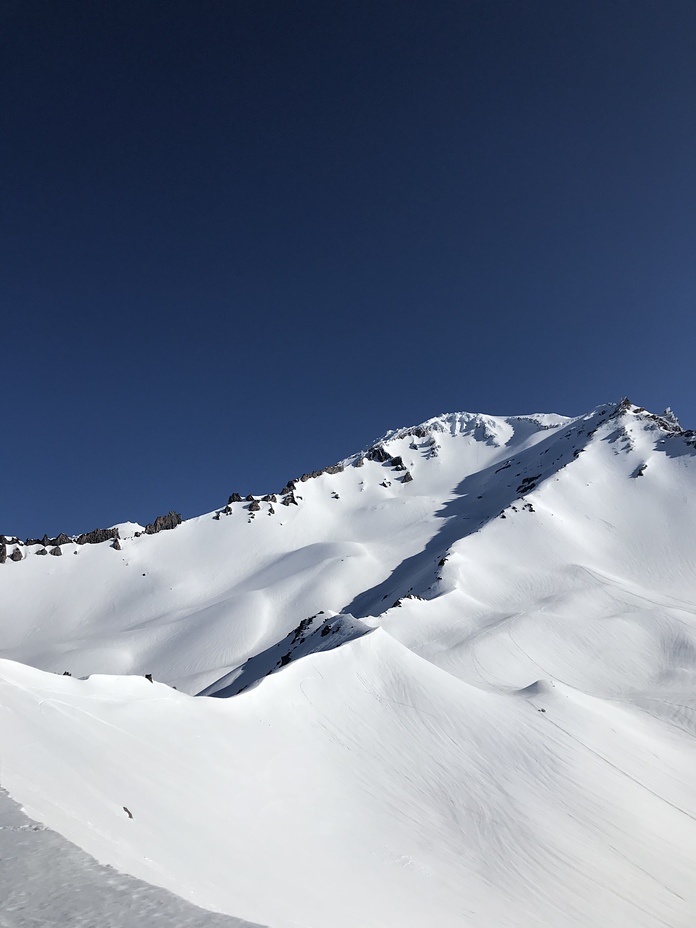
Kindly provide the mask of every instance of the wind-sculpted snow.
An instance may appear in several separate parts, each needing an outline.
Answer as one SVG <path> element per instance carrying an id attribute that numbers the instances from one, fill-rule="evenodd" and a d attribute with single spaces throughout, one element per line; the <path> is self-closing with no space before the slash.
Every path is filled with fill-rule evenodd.
<path id="1" fill-rule="evenodd" d="M 135 536 L 140 527 L 119 525 L 120 552 L 106 544 L 62 546 L 63 558 L 25 556 L 1 565 L 0 781 L 28 812 L 103 862 L 216 910 L 274 927 L 375 928 L 431 925 L 512 928 L 611 926 L 691 928 L 696 904 L 693 864 L 696 847 L 696 511 L 696 447 L 670 411 L 659 417 L 623 401 L 573 419 L 539 414 L 506 418 L 459 413 L 391 432 L 357 456 L 287 484 L 296 505 L 282 506 L 282 495 L 242 497 L 166 533 Z"/>

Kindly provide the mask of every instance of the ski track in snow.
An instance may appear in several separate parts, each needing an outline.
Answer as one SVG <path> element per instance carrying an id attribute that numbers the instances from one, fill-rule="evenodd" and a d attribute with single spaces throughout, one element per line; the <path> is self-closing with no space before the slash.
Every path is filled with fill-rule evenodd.
<path id="1" fill-rule="evenodd" d="M 104 924 L 95 913 L 107 905 L 110 925 L 129 927 L 145 915 L 176 926 L 247 924 L 185 902 L 275 928 L 582 928 L 692 928 L 696 906 L 696 740 L 696 451 L 692 434 L 625 401 L 574 419 L 541 415 L 503 418 L 460 413 L 387 434 L 368 454 L 343 461 L 343 470 L 296 482 L 294 503 L 240 501 L 156 535 L 135 537 L 138 525 L 122 525 L 121 552 L 107 545 L 64 545 L 62 558 L 35 557 L 36 545 L 0 569 L 0 782 L 42 828 L 23 820 L 0 794 L 1 887 L 11 901 L 0 908 L 0 926 Z"/>

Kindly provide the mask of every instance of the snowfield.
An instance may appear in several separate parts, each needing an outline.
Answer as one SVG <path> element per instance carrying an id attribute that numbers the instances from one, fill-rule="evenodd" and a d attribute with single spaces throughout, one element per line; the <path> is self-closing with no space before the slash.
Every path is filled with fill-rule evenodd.
<path id="1" fill-rule="evenodd" d="M 120 551 L 109 544 L 62 543 L 59 556 L 35 557 L 44 546 L 8 542 L 0 583 L 0 783 L 30 815 L 103 863 L 210 910 L 276 928 L 418 928 L 427 925 L 485 928 L 692 927 L 696 910 L 696 528 L 696 434 L 681 429 L 671 413 L 656 416 L 623 400 L 574 419 L 549 414 L 505 418 L 458 413 L 390 433 L 369 449 L 324 472 L 291 482 L 281 494 L 222 502 L 219 510 L 153 535 L 130 523 L 119 526 Z"/>

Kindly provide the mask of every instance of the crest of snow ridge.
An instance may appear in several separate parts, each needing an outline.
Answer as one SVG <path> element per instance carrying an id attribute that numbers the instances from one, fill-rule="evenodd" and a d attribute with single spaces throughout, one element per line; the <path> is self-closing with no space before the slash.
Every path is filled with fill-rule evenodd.
<path id="1" fill-rule="evenodd" d="M 609 421 L 631 413 L 645 421 L 646 427 L 658 428 L 666 433 L 665 439 L 681 437 L 688 448 L 696 448 L 696 431 L 683 429 L 670 406 L 658 416 L 632 404 L 627 397 L 618 402 L 600 405 L 586 415 L 572 418 L 554 414 L 534 414 L 519 416 L 497 417 L 478 413 L 460 412 L 449 413 L 434 417 L 416 426 L 391 430 L 365 450 L 336 464 L 290 479 L 280 492 L 262 496 L 231 494 L 225 507 L 214 512 L 213 518 L 218 519 L 223 515 L 232 515 L 232 503 L 245 503 L 251 521 L 263 502 L 270 503 L 270 514 L 273 514 L 273 504 L 278 502 L 285 506 L 298 505 L 295 491 L 300 484 L 325 474 L 332 475 L 341 473 L 346 467 L 361 467 L 366 460 L 385 464 L 402 473 L 400 481 L 408 484 L 413 478 L 399 454 L 393 455 L 387 447 L 390 443 L 408 438 L 430 439 L 431 448 L 428 457 L 437 457 L 439 446 L 436 436 L 443 435 L 466 437 L 501 449 L 511 443 L 514 436 L 575 426 L 581 423 Z M 22 548 L 37 547 L 36 554 L 62 555 L 62 546 L 69 544 L 98 544 L 110 540 L 115 550 L 120 550 L 119 527 L 99 529 L 76 536 L 61 534 L 54 538 L 30 538 L 23 542 L 16 537 L 0 535 L 0 564 L 24 559 Z M 182 520 L 180 515 L 172 511 L 166 516 L 160 516 L 151 524 L 134 533 L 136 537 L 142 534 L 150 535 L 175 528 Z M 8 546 L 14 546 L 14 550 L 8 554 Z"/>

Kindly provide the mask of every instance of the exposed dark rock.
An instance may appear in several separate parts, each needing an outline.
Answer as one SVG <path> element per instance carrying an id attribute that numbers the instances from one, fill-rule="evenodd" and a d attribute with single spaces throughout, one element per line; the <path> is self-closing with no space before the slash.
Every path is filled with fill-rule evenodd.
<path id="1" fill-rule="evenodd" d="M 41 548 L 35 552 L 35 554 L 40 555 L 48 555 L 47 548 L 43 547 Z"/>
<path id="2" fill-rule="evenodd" d="M 321 629 L 320 636 L 323 637 L 327 635 L 331 632 L 331 626 L 328 624 Z"/>
<path id="3" fill-rule="evenodd" d="M 536 486 L 536 481 L 541 477 L 541 473 L 536 475 L 525 477 L 517 488 L 516 492 L 522 495 L 533 490 Z"/>
<path id="4" fill-rule="evenodd" d="M 303 640 L 304 634 L 310 627 L 314 616 L 306 619 L 301 620 L 297 627 L 294 630 L 291 644 L 297 643 L 298 639 Z"/>
<path id="5" fill-rule="evenodd" d="M 65 544 L 69 544 L 72 540 L 64 533 L 60 533 L 56 538 L 48 540 L 48 544 L 56 546 L 64 545 Z"/>
<path id="6" fill-rule="evenodd" d="M 181 515 L 171 510 L 166 516 L 158 516 L 155 520 L 154 524 L 150 523 L 145 527 L 145 534 L 155 534 L 161 531 L 173 529 L 182 522 Z"/>
<path id="7" fill-rule="evenodd" d="M 365 459 L 364 456 L 360 455 L 353 463 L 354 468 L 355 467 L 362 467 L 364 464 Z"/>
<path id="8" fill-rule="evenodd" d="M 134 533 L 134 537 L 142 537 L 140 536 L 144 533 L 137 531 Z"/>
<path id="9" fill-rule="evenodd" d="M 643 476 L 647 468 L 647 463 L 643 463 L 637 467 L 631 475 L 631 476 L 635 478 Z"/>
<path id="10" fill-rule="evenodd" d="M 298 504 L 293 492 L 290 492 L 282 499 L 281 504 L 285 506 L 290 506 L 291 504 L 298 505 Z"/>
<path id="11" fill-rule="evenodd" d="M 62 550 L 60 546 L 55 546 L 50 549 L 49 553 L 54 556 L 62 556 Z"/>
<path id="12" fill-rule="evenodd" d="M 18 547 L 15 548 L 10 556 L 10 560 L 17 562 L 21 561 L 24 557 Z"/>
<path id="13" fill-rule="evenodd" d="M 341 473 L 344 471 L 344 466 L 341 464 L 337 464 L 324 468 L 324 473 L 331 475 Z"/>
<path id="14" fill-rule="evenodd" d="M 412 482 L 413 478 L 410 472 L 406 470 L 406 472 L 402 478 L 402 482 L 405 483 Z"/>
<path id="15" fill-rule="evenodd" d="M 287 665 L 291 660 L 291 655 L 289 651 L 287 654 L 281 656 L 279 664 L 280 667 Z"/>
<path id="16" fill-rule="evenodd" d="M 231 515 L 233 511 L 230 505 L 228 503 L 222 511 L 226 516 Z"/>
<path id="17" fill-rule="evenodd" d="M 254 496 L 250 494 L 245 497 L 245 501 L 249 502 L 253 502 L 255 498 L 254 497 Z"/>
<path id="18" fill-rule="evenodd" d="M 271 515 L 275 513 L 275 510 L 271 504 L 269 507 L 268 514 Z"/>
<path id="19" fill-rule="evenodd" d="M 284 495 L 288 494 L 293 492 L 296 487 L 296 480 L 289 480 L 284 488 L 281 490 L 279 495 Z"/>
<path id="20" fill-rule="evenodd" d="M 228 505 L 234 502 L 242 502 L 243 500 L 242 496 L 238 493 L 232 493 L 229 497 L 228 501 Z"/>
<path id="21" fill-rule="evenodd" d="M 271 502 L 272 500 L 272 496 L 271 494 L 267 494 L 262 497 L 262 501 L 267 502 Z"/>
<path id="22" fill-rule="evenodd" d="M 98 528 L 90 532 L 79 535 L 76 539 L 76 543 L 81 545 L 86 544 L 98 544 L 111 539 L 115 539 L 119 537 L 119 531 L 117 527 L 105 529 Z"/>
<path id="23" fill-rule="evenodd" d="M 369 460 L 381 463 L 385 463 L 391 460 L 391 456 L 386 450 L 383 445 L 379 444 L 374 446 L 367 451 L 366 456 Z"/>
<path id="24" fill-rule="evenodd" d="M 152 683 L 153 683 L 153 678 L 151 673 L 147 673 L 146 675 L 145 673 L 145 679 Z"/>
<path id="25" fill-rule="evenodd" d="M 0 543 L 0 564 L 5 564 L 7 557 L 7 547 L 3 539 Z"/>
<path id="26" fill-rule="evenodd" d="M 401 456 L 396 456 L 391 459 L 391 466 L 394 467 L 399 468 L 397 467 L 403 466 L 403 461 Z"/>
<path id="27" fill-rule="evenodd" d="M 115 537 L 111 546 L 114 549 L 118 551 L 122 550 L 122 545 L 121 547 L 120 541 L 118 537 Z"/>
<path id="28" fill-rule="evenodd" d="M 667 407 L 661 414 L 659 418 L 668 424 L 672 429 L 681 430 L 681 425 L 678 418 L 670 407 Z"/>
<path id="29" fill-rule="evenodd" d="M 220 519 L 220 513 L 219 511 L 215 513 L 213 517 L 213 520 L 219 521 Z"/>
<path id="30" fill-rule="evenodd" d="M 258 511 L 261 509 L 260 504 L 257 500 L 253 500 L 249 506 L 249 508 L 248 506 L 249 511 L 254 512 Z"/>
<path id="31" fill-rule="evenodd" d="M 68 671 L 64 671 L 63 674 L 65 676 L 72 676 L 72 674 Z"/>
<path id="32" fill-rule="evenodd" d="M 447 561 L 447 557 L 443 557 L 438 563 L 438 566 L 441 567 L 445 566 L 445 565 Z"/>

